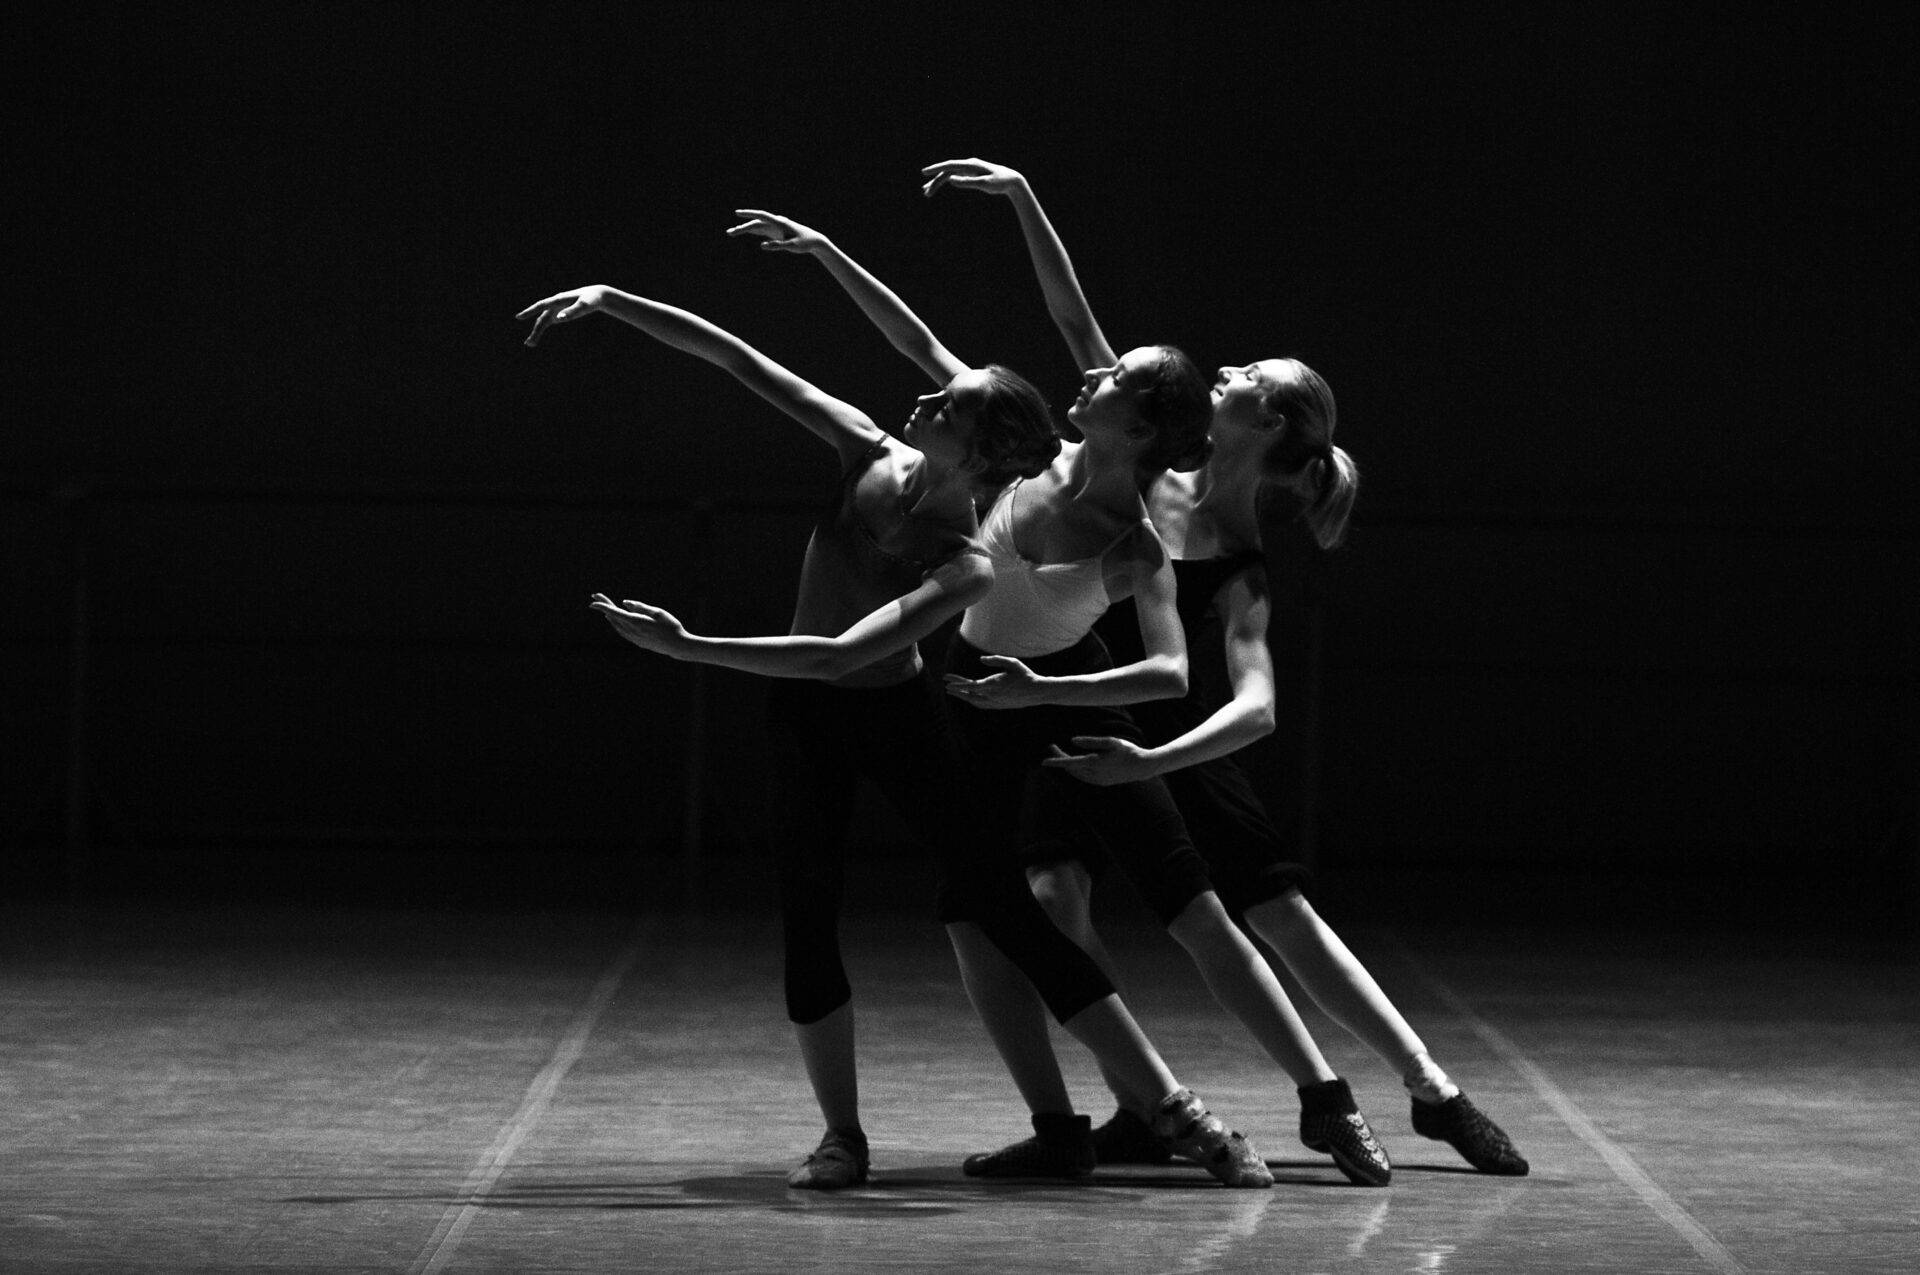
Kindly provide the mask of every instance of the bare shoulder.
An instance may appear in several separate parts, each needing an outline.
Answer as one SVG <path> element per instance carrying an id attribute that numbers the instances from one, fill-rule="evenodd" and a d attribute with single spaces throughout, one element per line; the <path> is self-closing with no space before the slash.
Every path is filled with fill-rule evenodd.
<path id="1" fill-rule="evenodd" d="M 1170 559 L 1164 543 L 1152 521 L 1143 515 L 1121 532 L 1107 555 L 1107 568 L 1126 567 L 1138 570 L 1156 571 Z"/>
<path id="2" fill-rule="evenodd" d="M 1264 635 L 1270 618 L 1271 600 L 1264 561 L 1254 560 L 1222 582 L 1215 598 L 1215 605 L 1231 630 Z"/>
<path id="3" fill-rule="evenodd" d="M 971 589 L 978 588 L 983 590 L 991 585 L 994 575 L 991 558 L 982 544 L 976 539 L 969 538 L 962 547 L 930 573 L 951 588 Z"/>

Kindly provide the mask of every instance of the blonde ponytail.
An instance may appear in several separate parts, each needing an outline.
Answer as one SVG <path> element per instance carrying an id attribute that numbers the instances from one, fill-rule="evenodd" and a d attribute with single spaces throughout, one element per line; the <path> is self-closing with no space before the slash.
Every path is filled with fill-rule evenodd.
<path id="1" fill-rule="evenodd" d="M 1360 474 L 1357 465 L 1343 449 L 1330 445 L 1316 462 L 1320 468 L 1314 479 L 1317 494 L 1303 515 L 1318 545 L 1325 550 L 1337 547 L 1344 541 L 1359 485 Z"/>
<path id="2" fill-rule="evenodd" d="M 1302 514 L 1320 548 L 1331 549 L 1344 542 L 1361 475 L 1351 456 L 1330 442 L 1338 414 L 1331 388 L 1320 375 L 1296 359 L 1282 359 L 1288 374 L 1266 395 L 1265 406 L 1284 422 L 1264 461 L 1268 474 L 1295 482 L 1304 474 L 1312 495 Z"/>

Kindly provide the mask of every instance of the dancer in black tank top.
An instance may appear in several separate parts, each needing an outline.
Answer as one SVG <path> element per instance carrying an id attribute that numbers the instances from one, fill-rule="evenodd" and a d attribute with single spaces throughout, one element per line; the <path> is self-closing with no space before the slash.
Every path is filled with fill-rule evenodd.
<path id="1" fill-rule="evenodd" d="M 1450 1144 L 1484 1173 L 1525 1174 L 1528 1165 L 1507 1136 L 1463 1095 L 1377 984 L 1306 899 L 1312 877 L 1292 856 L 1232 754 L 1273 729 L 1274 687 L 1266 636 L 1269 611 L 1261 510 L 1302 522 L 1323 549 L 1341 542 L 1357 490 L 1359 472 L 1345 452 L 1332 444 L 1334 401 L 1325 381 L 1298 360 L 1274 359 L 1218 371 L 1213 392 L 1213 455 L 1197 472 L 1163 475 L 1146 494 L 1151 515 L 1175 561 L 1181 621 L 1191 653 L 1224 654 L 1227 690 L 1224 702 L 1204 700 L 1197 690 L 1179 700 L 1137 705 L 1135 714 L 1153 744 L 1089 734 L 1048 766 L 1097 786 L 1160 776 L 1167 781 L 1227 906 L 1273 947 L 1315 1002 L 1395 1068 L 1410 1093 L 1415 1131 Z M 1075 352 L 1103 340 L 1063 247 L 1021 174 L 980 160 L 960 160 L 929 166 L 927 194 L 945 185 L 1007 195 L 1013 201 L 1055 322 Z M 1345 1079 L 1302 1087 L 1301 1141 L 1329 1153 L 1354 1180 L 1385 1182 L 1390 1171 L 1385 1153 L 1361 1117 Z M 1092 881 L 1082 866 L 1065 862 L 1030 874 L 1049 912 L 1099 957 L 1102 953 L 1086 907 Z M 1152 1161 L 1165 1155 L 1128 1115 L 1123 1107 L 1099 1132 L 1103 1159 Z M 1124 660 L 1130 652 L 1127 617 L 1112 612 L 1099 629 Z"/>

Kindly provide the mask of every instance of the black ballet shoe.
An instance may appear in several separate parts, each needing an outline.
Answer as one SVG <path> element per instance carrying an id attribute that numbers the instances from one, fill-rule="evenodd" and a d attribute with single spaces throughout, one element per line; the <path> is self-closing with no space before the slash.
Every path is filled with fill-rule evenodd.
<path id="1" fill-rule="evenodd" d="M 1081 1115 L 1036 1114 L 1031 1118 L 1037 1136 L 1011 1144 L 996 1151 L 972 1155 L 963 1160 L 962 1170 L 967 1176 L 995 1178 L 1082 1178 L 1092 1174 L 1097 1162 L 1089 1116 Z"/>
<path id="2" fill-rule="evenodd" d="M 1173 1153 L 1166 1140 L 1155 1134 L 1147 1124 L 1122 1107 L 1116 1110 L 1109 1120 L 1092 1131 L 1092 1139 L 1098 1164 L 1131 1164 L 1164 1165 L 1173 1160 Z"/>
<path id="3" fill-rule="evenodd" d="M 1448 1143 L 1473 1167 L 1483 1173 L 1507 1176 L 1526 1176 L 1530 1166 L 1501 1128 L 1476 1108 L 1462 1092 L 1438 1105 L 1412 1099 L 1412 1126 L 1423 1137 Z"/>
<path id="4" fill-rule="evenodd" d="M 1385 1188 L 1391 1181 L 1391 1164 L 1384 1149 L 1360 1113 L 1344 1078 L 1298 1088 L 1301 1101 L 1300 1140 L 1308 1149 L 1330 1155 L 1339 1169 L 1356 1185 Z"/>

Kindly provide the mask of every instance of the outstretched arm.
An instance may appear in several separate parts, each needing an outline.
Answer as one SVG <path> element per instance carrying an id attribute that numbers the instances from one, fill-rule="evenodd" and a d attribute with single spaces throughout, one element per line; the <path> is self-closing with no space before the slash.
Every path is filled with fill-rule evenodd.
<path id="1" fill-rule="evenodd" d="M 977 553 L 960 554 L 928 575 L 916 589 L 883 605 L 837 636 L 709 637 L 688 633 L 675 617 L 661 608 L 629 599 L 618 605 L 601 593 L 589 601 L 625 639 L 639 647 L 678 659 L 715 665 L 764 676 L 834 680 L 926 637 L 946 621 L 986 594 L 992 581 L 991 567 Z"/>
<path id="2" fill-rule="evenodd" d="M 1149 749 L 1124 740 L 1100 736 L 1075 737 L 1071 742 L 1084 752 L 1070 756 L 1060 749 L 1042 764 L 1060 769 L 1089 783 L 1105 786 L 1159 775 L 1233 753 L 1273 731 L 1275 720 L 1275 692 L 1271 658 L 1266 642 L 1270 605 L 1263 568 L 1256 566 L 1233 577 L 1222 588 L 1218 601 L 1225 616 L 1225 660 L 1233 691 L 1232 699 L 1187 732 Z"/>
<path id="3" fill-rule="evenodd" d="M 1066 250 L 1023 175 L 1010 168 L 974 158 L 939 162 L 921 170 L 928 179 L 922 192 L 929 197 L 944 186 L 1004 195 L 1013 202 L 1033 264 L 1053 319 L 1081 368 L 1107 367 L 1119 361 L 1092 314 Z"/>
<path id="4" fill-rule="evenodd" d="M 969 367 L 937 340 L 923 321 L 893 292 L 841 250 L 826 235 L 778 214 L 752 209 L 736 209 L 735 214 L 749 220 L 728 230 L 730 236 L 750 235 L 762 238 L 762 250 L 804 253 L 819 260 L 895 347 L 942 386 Z"/>
<path id="5" fill-rule="evenodd" d="M 515 316 L 533 324 L 524 344 L 535 347 L 549 327 L 599 313 L 607 314 L 671 346 L 715 364 L 838 449 L 845 465 L 885 436 L 863 412 L 822 391 L 730 333 L 686 311 L 602 285 L 594 285 L 557 294 L 533 304 Z"/>
<path id="6" fill-rule="evenodd" d="M 973 681 L 953 674 L 946 675 L 946 693 L 971 704 L 988 709 L 1029 707 L 1038 704 L 1090 706 L 1121 705 L 1185 695 L 1187 687 L 1188 661 L 1185 640 L 1175 605 L 1175 584 L 1171 561 L 1157 537 L 1145 524 L 1113 552 L 1120 556 L 1115 571 L 1129 579 L 1108 586 L 1114 597 L 1130 591 L 1136 602 L 1144 653 L 1139 661 L 1094 673 L 1063 676 L 1037 676 L 1018 659 L 991 654 L 981 660 L 1000 671 Z"/>

